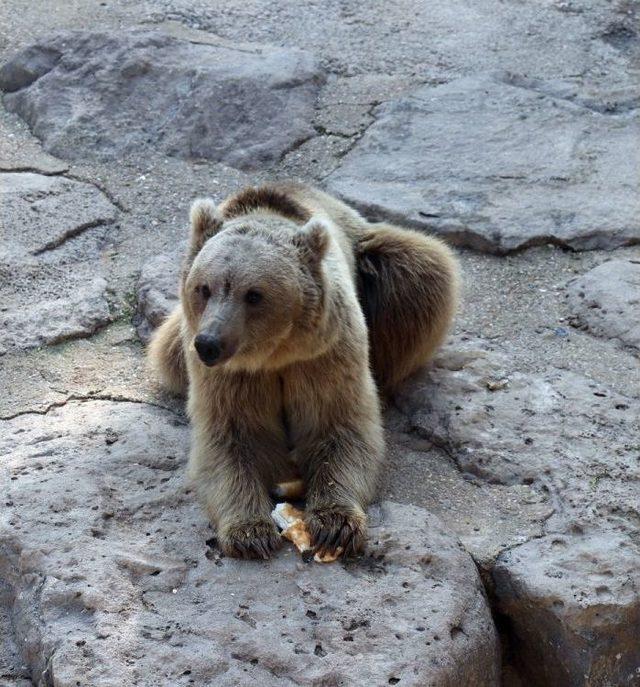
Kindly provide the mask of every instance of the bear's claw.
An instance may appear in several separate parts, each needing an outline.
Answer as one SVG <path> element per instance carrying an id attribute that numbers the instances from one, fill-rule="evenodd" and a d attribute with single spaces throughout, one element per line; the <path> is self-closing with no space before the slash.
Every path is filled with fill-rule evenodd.
<path id="1" fill-rule="evenodd" d="M 333 553 L 340 549 L 342 558 L 350 558 L 362 554 L 364 550 L 366 539 L 366 523 L 364 515 L 348 509 L 332 508 L 311 510 L 306 517 L 306 523 L 310 533 L 314 552 L 322 556 Z"/>
<path id="2" fill-rule="evenodd" d="M 273 523 L 267 520 L 234 525 L 226 529 L 225 533 L 219 539 L 221 547 L 225 554 L 231 557 L 249 559 L 262 559 L 267 560 L 282 545 L 282 540 Z"/>

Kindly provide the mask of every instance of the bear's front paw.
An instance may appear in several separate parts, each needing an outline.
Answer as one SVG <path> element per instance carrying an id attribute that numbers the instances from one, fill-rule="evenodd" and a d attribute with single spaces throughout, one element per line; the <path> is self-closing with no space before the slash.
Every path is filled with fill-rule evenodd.
<path id="1" fill-rule="evenodd" d="M 314 508 L 309 511 L 305 519 L 311 538 L 311 542 L 315 552 L 321 556 L 334 554 L 341 548 L 340 556 L 347 558 L 363 553 L 366 540 L 366 518 L 363 512 L 358 509 L 335 507 L 327 508 Z"/>
<path id="2" fill-rule="evenodd" d="M 232 557 L 250 559 L 261 558 L 266 560 L 270 558 L 273 552 L 280 548 L 282 540 L 273 522 L 269 520 L 261 520 L 257 521 L 235 524 L 225 527 L 219 538 L 220 546 L 225 554 Z"/>

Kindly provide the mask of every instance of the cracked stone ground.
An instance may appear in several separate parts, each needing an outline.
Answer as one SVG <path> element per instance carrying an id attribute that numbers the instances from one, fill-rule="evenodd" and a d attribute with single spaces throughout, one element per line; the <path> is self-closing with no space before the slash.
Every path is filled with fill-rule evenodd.
<path id="1" fill-rule="evenodd" d="M 58 3 L 44 11 L 37 3 L 7 0 L 0 6 L 0 191 L 1 269 L 0 414 L 3 497 L 0 525 L 0 684 L 5 685 L 482 685 L 640 685 L 640 425 L 640 250 L 640 42 L 637 2 L 368 2 L 305 2 L 161 0 Z M 379 505 L 371 510 L 370 550 L 358 564 L 308 567 L 288 549 L 270 563 L 238 563 L 219 556 L 213 534 L 183 480 L 189 433 L 181 401 L 162 395 L 144 370 L 143 343 L 173 303 L 189 203 L 199 194 L 221 199 L 241 186 L 275 178 L 296 178 L 338 193 L 372 219 L 386 218 L 441 235 L 458 247 L 464 272 L 464 299 L 455 329 L 433 365 L 407 383 L 385 416 L 390 454 Z"/>

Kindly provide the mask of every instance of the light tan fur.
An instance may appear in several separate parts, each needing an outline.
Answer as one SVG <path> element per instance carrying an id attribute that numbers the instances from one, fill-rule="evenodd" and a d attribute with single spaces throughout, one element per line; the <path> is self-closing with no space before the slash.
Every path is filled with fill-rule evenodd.
<path id="1" fill-rule="evenodd" d="M 274 498 L 280 501 L 299 500 L 303 499 L 306 493 L 306 486 L 303 480 L 299 478 L 277 483 L 272 490 L 272 494 Z"/>
<path id="2" fill-rule="evenodd" d="M 178 306 L 154 333 L 148 347 L 147 356 L 151 369 L 162 382 L 165 388 L 171 393 L 177 395 L 185 395 L 188 387 L 188 381 L 181 329 L 183 321 L 182 307 Z"/>
<path id="3" fill-rule="evenodd" d="M 383 392 L 390 393 L 408 375 L 426 362 L 445 336 L 455 311 L 457 294 L 457 261 L 441 241 L 389 225 L 367 223 L 358 213 L 323 192 L 299 185 L 288 184 L 243 190 L 216 207 L 209 201 L 197 201 L 193 206 L 191 238 L 181 289 L 181 304 L 155 334 L 148 351 L 154 366 L 172 392 L 188 391 L 188 408 L 194 429 L 189 472 L 216 527 L 222 548 L 230 555 L 267 557 L 280 541 L 271 519 L 269 490 L 276 483 L 302 476 L 307 492 L 307 520 L 315 547 L 321 552 L 342 547 L 346 556 L 361 551 L 365 540 L 365 508 L 373 497 L 384 448 L 378 394 L 371 368 Z M 193 342 L 205 336 L 220 343 L 221 361 L 205 364 L 201 348 L 197 353 Z M 247 293 L 259 291 L 260 304 L 249 304 Z"/>

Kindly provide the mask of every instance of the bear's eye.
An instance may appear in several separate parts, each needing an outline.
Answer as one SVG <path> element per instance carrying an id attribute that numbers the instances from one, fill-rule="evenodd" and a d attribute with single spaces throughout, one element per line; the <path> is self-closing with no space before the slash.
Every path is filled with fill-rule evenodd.
<path id="1" fill-rule="evenodd" d="M 208 285 L 205 284 L 198 287 L 196 287 L 196 291 L 199 292 L 204 299 L 208 299 L 211 295 L 211 293 L 210 289 Z"/>
<path id="2" fill-rule="evenodd" d="M 248 290 L 245 295 L 244 299 L 247 304 L 254 305 L 260 303 L 263 297 L 261 293 L 255 290 Z"/>

